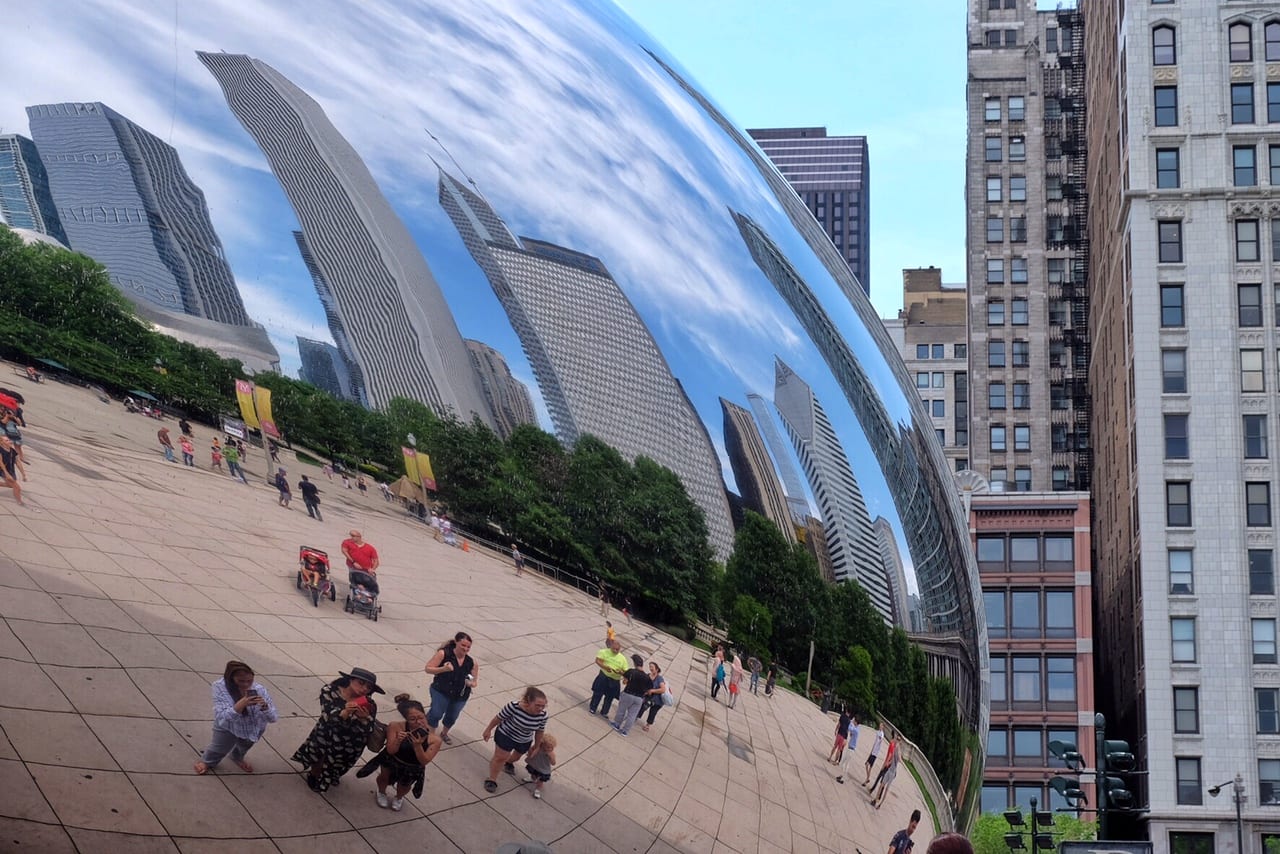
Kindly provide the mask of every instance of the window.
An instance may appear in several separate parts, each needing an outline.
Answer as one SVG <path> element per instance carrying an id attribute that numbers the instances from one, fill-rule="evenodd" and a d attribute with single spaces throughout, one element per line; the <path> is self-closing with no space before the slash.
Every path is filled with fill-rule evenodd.
<path id="1" fill-rule="evenodd" d="M 1232 152 L 1233 164 L 1233 181 L 1235 186 L 1257 186 L 1256 149 L 1251 145 L 1244 146 L 1233 146 Z"/>
<path id="2" fill-rule="evenodd" d="M 1202 801 L 1202 785 L 1200 771 L 1200 759 L 1179 757 L 1176 762 L 1177 803 L 1181 805 L 1200 805 Z"/>
<path id="3" fill-rule="evenodd" d="M 1009 752 L 1009 731 L 1005 729 L 997 729 L 993 728 L 989 730 L 988 743 L 988 759 L 997 757 L 1008 760 Z"/>
<path id="4" fill-rule="evenodd" d="M 994 368 L 998 367 L 1001 368 L 1005 367 L 1005 342 L 998 340 L 992 340 L 988 342 L 988 367 Z"/>
<path id="5" fill-rule="evenodd" d="M 1046 53 L 1058 53 L 1058 29 L 1055 27 L 1048 27 L 1046 30 L 1046 48 L 1045 46 Z"/>
<path id="6" fill-rule="evenodd" d="M 1014 656 L 1012 672 L 1012 698 L 1014 702 L 1032 702 L 1039 703 L 1041 699 L 1041 665 L 1039 657 L 1019 656 Z"/>
<path id="7" fill-rule="evenodd" d="M 1048 657 L 1046 661 L 1046 700 L 1051 703 L 1074 703 L 1076 699 L 1076 683 L 1075 662 L 1074 658 L 1064 657 Z"/>
<path id="8" fill-rule="evenodd" d="M 929 345 L 925 344 L 916 344 L 916 359 L 923 360 L 929 359 Z"/>
<path id="9" fill-rule="evenodd" d="M 1027 228 L 1025 216 L 1014 216 L 1009 219 L 1010 242 L 1020 242 L 1025 243 L 1027 240 Z"/>
<path id="10" fill-rule="evenodd" d="M 1068 430 L 1066 425 L 1062 424 L 1051 424 L 1051 450 L 1056 453 L 1070 450 L 1068 436 Z"/>
<path id="11" fill-rule="evenodd" d="M 1280 186 L 1280 145 L 1268 145 L 1269 183 L 1273 186 Z"/>
<path id="12" fill-rule="evenodd" d="M 1028 300 L 1025 298 L 1018 298 L 1011 301 L 1011 323 L 1015 326 L 1026 326 L 1029 322 Z"/>
<path id="13" fill-rule="evenodd" d="M 1008 702 L 1008 667 L 1007 658 L 1000 656 L 991 656 L 989 663 L 991 678 L 991 699 L 993 703 L 999 703 L 1003 704 Z"/>
<path id="14" fill-rule="evenodd" d="M 1050 243 L 1061 242 L 1064 240 L 1064 230 L 1063 217 L 1059 215 L 1046 215 L 1046 238 Z"/>
<path id="15" fill-rule="evenodd" d="M 1271 219 L 1271 237 L 1272 259 L 1280 259 L 1280 218 Z"/>
<path id="16" fill-rule="evenodd" d="M 1003 218 L 1000 216 L 988 216 L 986 220 L 986 238 L 988 243 L 998 243 L 1003 241 L 1003 236 L 1004 232 L 1003 225 Z"/>
<path id="17" fill-rule="evenodd" d="M 986 179 L 986 201 L 992 203 L 998 203 L 1003 200 L 1002 183 L 1002 179 L 998 176 L 988 176 Z"/>
<path id="18" fill-rule="evenodd" d="M 989 637 L 1003 638 L 1007 636 L 1006 595 L 1005 591 L 984 591 L 984 611 L 985 609 Z"/>
<path id="19" fill-rule="evenodd" d="M 1280 689 L 1272 688 L 1255 689 L 1255 700 L 1257 723 L 1257 732 L 1261 734 L 1280 734 Z"/>
<path id="20" fill-rule="evenodd" d="M 1004 284 L 1004 264 L 1003 259 L 987 259 L 987 273 L 986 280 L 988 284 Z"/>
<path id="21" fill-rule="evenodd" d="M 993 382 L 989 384 L 989 410 L 1003 410 L 1007 408 L 1006 395 L 1006 386 L 1004 382 Z"/>
<path id="22" fill-rule="evenodd" d="M 1163 263 L 1182 263 L 1182 244 L 1181 221 L 1173 220 L 1158 221 L 1159 261 Z"/>
<path id="23" fill-rule="evenodd" d="M 1265 49 L 1265 61 L 1270 62 L 1280 61 L 1280 22 L 1273 21 L 1266 24 L 1264 29 Z"/>
<path id="24" fill-rule="evenodd" d="M 1027 492 L 1031 491 L 1032 481 L 1031 479 L 1032 475 L 1030 467 L 1015 467 L 1014 487 L 1015 491 Z"/>
<path id="25" fill-rule="evenodd" d="M 1016 46 L 1018 31 L 1015 29 L 1006 29 L 1004 32 L 1004 45 L 1007 47 L 1011 47 Z"/>
<path id="26" fill-rule="evenodd" d="M 988 301 L 988 326 L 1002 326 L 1005 321 L 1005 306 L 1002 300 Z"/>
<path id="27" fill-rule="evenodd" d="M 1182 663 L 1194 663 L 1196 659 L 1195 619 L 1191 617 L 1173 617 L 1171 621 L 1172 657 L 1173 662 Z"/>
<path id="28" fill-rule="evenodd" d="M 985 162 L 1001 162 L 1002 158 L 1002 138 L 997 136 L 987 136 L 985 139 Z"/>
<path id="29" fill-rule="evenodd" d="M 935 430 L 935 436 L 937 441 L 939 445 L 946 445 L 945 429 L 939 428 Z"/>
<path id="30" fill-rule="evenodd" d="M 1270 482 L 1247 482 L 1245 486 L 1246 498 L 1246 524 L 1250 527 L 1266 527 L 1271 524 L 1270 505 Z"/>
<path id="31" fill-rule="evenodd" d="M 1029 342 L 1025 340 L 1014 340 L 1012 343 L 1012 363 L 1013 367 L 1029 367 Z"/>
<path id="32" fill-rule="evenodd" d="M 1256 619 L 1251 620 L 1252 651 L 1254 664 L 1273 664 L 1277 663 L 1276 646 L 1276 623 L 1274 619 Z"/>
<path id="33" fill-rule="evenodd" d="M 1176 55 L 1175 31 L 1172 26 L 1162 25 L 1152 29 L 1153 65 L 1159 66 L 1176 65 Z"/>
<path id="34" fill-rule="evenodd" d="M 1273 123 L 1280 122 L 1280 84 L 1274 83 L 1268 83 L 1266 87 L 1267 99 L 1267 123 Z"/>
<path id="35" fill-rule="evenodd" d="M 1262 286 L 1258 284 L 1242 284 L 1237 287 L 1238 299 L 1238 323 L 1240 327 L 1259 327 L 1263 325 L 1262 308 Z"/>
<path id="36" fill-rule="evenodd" d="M 1168 563 L 1170 583 L 1170 595 L 1189 595 L 1194 592 L 1193 553 L 1191 549 L 1169 549 L 1168 554 Z"/>
<path id="37" fill-rule="evenodd" d="M 1164 459 L 1189 459 L 1188 414 L 1165 414 L 1163 418 L 1164 424 Z"/>
<path id="38" fill-rule="evenodd" d="M 1052 638 L 1070 638 L 1075 636 L 1074 609 L 1074 596 L 1071 590 L 1063 591 L 1046 591 L 1045 596 L 1045 637 Z"/>
<path id="39" fill-rule="evenodd" d="M 1070 534 L 1046 534 L 1044 538 L 1045 564 L 1072 564 L 1074 559 L 1074 536 Z"/>
<path id="40" fill-rule="evenodd" d="M 1026 158 L 1025 136 L 1011 136 L 1009 139 L 1009 158 L 1010 162 L 1023 162 Z"/>
<path id="41" fill-rule="evenodd" d="M 1030 409 L 1030 384 L 1027 382 L 1015 382 L 1013 385 L 1013 409 Z"/>
<path id="42" fill-rule="evenodd" d="M 930 387 L 929 376 L 929 372 L 916 372 L 916 385 L 917 389 L 927 389 Z"/>
<path id="43" fill-rule="evenodd" d="M 1011 259 L 1011 282 L 1014 284 L 1024 284 L 1028 282 L 1028 276 L 1027 259 L 1015 257 Z"/>
<path id="44" fill-rule="evenodd" d="M 1031 439 L 1031 431 L 1029 425 L 1016 425 L 1014 431 L 1014 451 L 1030 451 Z"/>
<path id="45" fill-rule="evenodd" d="M 1215 838 L 1214 833 L 1170 831 L 1169 836 L 1169 848 L 1170 854 L 1215 854 Z M 1159 0 L 1159 2 L 1172 2 L 1172 0 Z"/>
<path id="46" fill-rule="evenodd" d="M 1259 781 L 1259 804 L 1264 805 L 1275 805 L 1280 804 L 1280 760 L 1272 759 L 1259 759 L 1258 763 Z"/>
<path id="47" fill-rule="evenodd" d="M 1039 603 L 1039 594 L 1034 591 L 1013 591 L 1011 595 L 1012 611 L 1012 629 L 1011 636 L 1015 638 L 1038 638 L 1041 634 Z"/>
<path id="48" fill-rule="evenodd" d="M 1191 734 L 1199 733 L 1198 707 L 1198 689 L 1194 687 L 1173 687 L 1174 727 L 1174 733 Z"/>
<path id="49" fill-rule="evenodd" d="M 1244 442 L 1244 459 L 1264 459 L 1268 458 L 1266 415 L 1253 415 L 1245 414 L 1243 418 Z"/>
<path id="50" fill-rule="evenodd" d="M 1065 491 L 1070 487 L 1069 479 L 1070 474 L 1068 468 L 1061 466 L 1055 466 L 1052 470 L 1052 489 L 1055 491 Z"/>
<path id="51" fill-rule="evenodd" d="M 1173 327 L 1181 327 L 1185 325 L 1184 314 L 1183 285 L 1160 285 L 1161 305 L 1161 326 L 1166 328 Z"/>
<path id="52" fill-rule="evenodd" d="M 1154 91 L 1155 127 L 1176 127 L 1178 123 L 1177 86 L 1155 86 Z"/>
<path id="53" fill-rule="evenodd" d="M 1010 201 L 1018 202 L 1022 202 L 1026 201 L 1026 177 L 1021 175 L 1014 175 L 1010 177 Z"/>
<path id="54" fill-rule="evenodd" d="M 1058 201 L 1063 199 L 1061 177 L 1059 176 L 1050 175 L 1045 177 L 1046 194 L 1046 198 L 1051 201 Z"/>
<path id="55" fill-rule="evenodd" d="M 1180 186 L 1179 148 L 1162 148 L 1156 150 L 1156 164 L 1157 188 L 1176 188 Z"/>
<path id="56" fill-rule="evenodd" d="M 1263 351 L 1258 349 L 1249 349 L 1240 351 L 1241 375 L 1241 392 L 1265 392 L 1265 381 L 1263 363 Z"/>
<path id="57" fill-rule="evenodd" d="M 1238 263 L 1256 262 L 1260 259 L 1259 248 L 1259 220 L 1236 220 L 1235 225 L 1235 237 L 1236 259 Z"/>
<path id="58" fill-rule="evenodd" d="M 984 111 L 985 121 L 992 122 L 999 122 L 1002 118 L 1002 112 L 1001 99 L 998 97 L 987 97 L 984 102 Z"/>
<path id="59" fill-rule="evenodd" d="M 1022 564 L 1026 568 L 1035 568 L 1039 566 L 1040 556 L 1040 543 L 1039 538 L 1033 535 L 1016 535 L 1010 538 L 1010 559 L 1013 564 Z"/>
<path id="60" fill-rule="evenodd" d="M 1229 62 L 1252 62 L 1251 26 L 1246 23 L 1235 23 L 1228 27 L 1229 57 Z"/>
<path id="61" fill-rule="evenodd" d="M 932 388 L 939 389 L 945 388 L 945 372 L 941 371 L 936 371 L 932 373 Z"/>
<path id="62" fill-rule="evenodd" d="M 1014 729 L 1013 734 L 1013 756 L 1015 764 L 1026 765 L 1041 765 L 1043 761 L 1043 735 L 1040 729 Z"/>
<path id="63" fill-rule="evenodd" d="M 945 358 L 945 345 L 941 344 L 932 344 L 930 348 L 931 352 L 931 358 L 935 360 L 940 360 Z"/>
<path id="64" fill-rule="evenodd" d="M 935 418 L 945 417 L 945 400 L 933 400 L 931 403 L 931 416 Z"/>
<path id="65" fill-rule="evenodd" d="M 953 345 L 953 358 L 959 359 L 963 359 L 967 358 L 967 344 L 958 343 Z"/>
<path id="66" fill-rule="evenodd" d="M 1190 490 L 1192 485 L 1187 481 L 1167 481 L 1166 486 L 1166 496 L 1167 526 L 1172 527 L 1191 527 L 1192 523 Z"/>
<path id="67" fill-rule="evenodd" d="M 981 810 L 983 814 L 990 812 L 1001 812 L 1009 807 L 1009 793 L 1006 783 L 994 783 L 988 784 L 984 783 L 981 790 Z"/>
<path id="68" fill-rule="evenodd" d="M 1250 591 L 1250 595 L 1274 595 L 1275 589 L 1273 563 L 1273 551 L 1265 549 L 1249 549 L 1248 554 L 1248 560 Z"/>
<path id="69" fill-rule="evenodd" d="M 985 33 L 985 42 L 987 47 L 1001 47 L 1001 32 L 998 30 L 990 30 Z"/>
<path id="70" fill-rule="evenodd" d="M 1249 124 L 1254 122 L 1254 88 L 1252 83 L 1234 83 L 1230 85 L 1231 108 L 1231 124 Z"/>
<path id="71" fill-rule="evenodd" d="M 1050 386 L 1050 406 L 1051 410 L 1065 410 L 1069 408 L 1069 403 L 1067 398 L 1066 389 L 1063 383 L 1052 383 Z"/>
<path id="72" fill-rule="evenodd" d="M 995 563 L 1003 566 L 1005 559 L 1005 538 L 1000 535 L 979 535 L 977 539 L 977 559 L 979 563 Z"/>
<path id="73" fill-rule="evenodd" d="M 1179 349 L 1167 349 L 1162 351 L 1162 389 L 1164 393 L 1186 393 L 1187 389 L 1186 376 L 1186 351 Z"/>
<path id="74" fill-rule="evenodd" d="M 1006 429 L 1004 426 L 990 426 L 989 437 L 990 450 L 993 452 L 1003 452 L 1007 450 Z"/>
<path id="75" fill-rule="evenodd" d="M 1023 121 L 1025 118 L 1025 98 L 1022 96 L 1010 96 L 1008 100 L 1009 117 L 1010 121 Z"/>

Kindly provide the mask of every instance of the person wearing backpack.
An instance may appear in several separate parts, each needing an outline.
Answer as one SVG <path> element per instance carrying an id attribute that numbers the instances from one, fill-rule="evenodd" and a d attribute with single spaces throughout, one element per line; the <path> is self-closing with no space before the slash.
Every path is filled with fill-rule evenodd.
<path id="1" fill-rule="evenodd" d="M 642 726 L 642 731 L 648 731 L 655 720 L 658 712 L 664 705 L 670 705 L 674 703 L 667 680 L 661 674 L 661 668 L 656 662 L 650 661 L 648 665 L 649 673 L 653 686 L 647 693 L 641 709 L 641 715 L 647 710 L 646 722 Z"/>
<path id="2" fill-rule="evenodd" d="M 717 645 L 714 659 L 715 667 L 711 689 L 711 698 L 715 701 L 720 690 L 725 687 L 725 651 L 723 645 Z"/>

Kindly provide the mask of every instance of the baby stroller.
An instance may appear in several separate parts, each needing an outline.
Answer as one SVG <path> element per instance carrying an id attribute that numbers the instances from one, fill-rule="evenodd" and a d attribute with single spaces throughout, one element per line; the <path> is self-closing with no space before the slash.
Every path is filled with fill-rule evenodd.
<path id="1" fill-rule="evenodd" d="M 379 588 L 374 576 L 359 569 L 349 568 L 349 582 L 350 588 L 344 603 L 344 611 L 351 613 L 364 613 L 368 619 L 377 621 L 382 608 L 378 603 Z"/>
<path id="2" fill-rule="evenodd" d="M 329 576 L 329 559 L 324 551 L 307 546 L 301 546 L 299 552 L 299 567 L 296 584 L 298 589 L 303 589 L 304 585 L 309 590 L 314 606 L 318 607 L 319 599 L 326 597 L 331 601 L 336 601 L 336 588 Z M 304 580 L 302 567 L 320 573 L 320 580 L 318 584 L 309 584 Z"/>

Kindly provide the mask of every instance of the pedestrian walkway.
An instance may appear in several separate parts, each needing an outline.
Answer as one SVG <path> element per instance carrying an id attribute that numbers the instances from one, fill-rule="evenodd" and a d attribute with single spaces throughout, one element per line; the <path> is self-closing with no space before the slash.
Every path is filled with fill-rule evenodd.
<path id="1" fill-rule="evenodd" d="M 859 785 L 837 785 L 826 761 L 835 719 L 784 690 L 774 699 L 744 694 L 733 711 L 709 699 L 706 654 L 639 621 L 619 632 L 624 651 L 659 661 L 679 703 L 660 712 L 652 729 L 622 738 L 585 709 L 605 628 L 596 602 L 529 572 L 517 580 L 509 561 L 445 546 L 376 495 L 364 498 L 312 473 L 323 492 L 324 523 L 279 505 L 260 450 L 248 460 L 249 487 L 223 474 L 166 463 L 155 444 L 155 422 L 102 403 L 85 390 L 46 382 L 27 395 L 28 509 L 0 500 L 0 734 L 0 837 L 31 851 L 300 852 L 491 852 L 504 842 L 538 838 L 558 852 L 879 852 L 923 800 L 910 774 L 901 773 L 882 810 L 874 811 Z M 372 779 L 347 778 L 323 797 L 309 791 L 289 757 L 313 724 L 321 684 L 354 665 L 374 670 L 390 695 L 403 691 L 428 700 L 423 665 L 438 644 L 461 628 L 472 635 L 482 683 L 428 773 L 424 795 L 396 813 L 376 806 Z M 232 658 L 248 661 L 274 696 L 281 717 L 250 755 L 257 773 L 245 774 L 227 762 L 203 778 L 191 772 L 210 731 L 209 684 Z M 541 801 L 505 774 L 492 796 L 482 786 L 492 748 L 479 738 L 491 715 L 530 683 L 546 689 L 559 762 Z M 337 550 L 353 523 L 381 553 L 382 616 L 377 622 L 342 612 L 343 572 L 337 602 L 315 605 L 293 586 L 299 544 Z M 917 851 L 935 834 L 925 807 Z M 196 425 L 196 448 L 206 448 L 212 431 Z M 291 479 L 306 470 L 285 453 Z M 396 714 L 384 701 L 381 718 Z"/>

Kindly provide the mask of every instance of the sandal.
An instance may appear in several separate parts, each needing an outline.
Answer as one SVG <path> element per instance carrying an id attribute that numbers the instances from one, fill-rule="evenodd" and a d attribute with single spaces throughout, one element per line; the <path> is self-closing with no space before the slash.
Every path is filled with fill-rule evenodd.
<path id="1" fill-rule="evenodd" d="M 452 739 L 450 735 L 446 734 L 441 734 L 441 738 L 444 744 L 452 744 Z"/>
<path id="2" fill-rule="evenodd" d="M 199 761 L 194 764 L 193 769 L 197 775 L 204 775 L 211 770 L 205 762 Z"/>
<path id="3" fill-rule="evenodd" d="M 485 791 L 491 793 L 496 792 L 497 788 L 497 783 L 493 780 L 486 779 L 483 784 Z"/>
<path id="4" fill-rule="evenodd" d="M 513 763 L 508 762 L 504 764 L 504 771 L 509 774 L 514 776 L 515 772 L 515 768 Z"/>
<path id="5" fill-rule="evenodd" d="M 234 764 L 239 768 L 246 773 L 253 773 L 254 769 L 251 764 L 244 760 L 237 760 L 233 759 Z"/>

